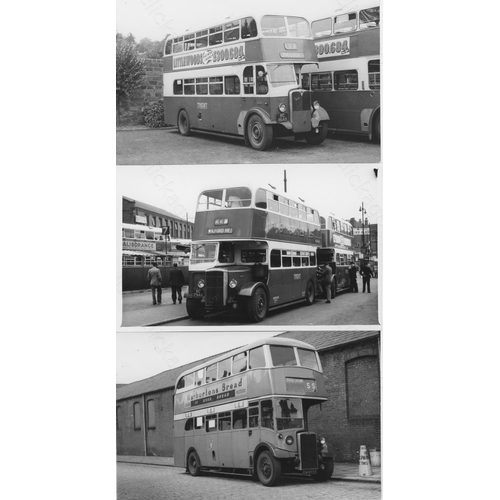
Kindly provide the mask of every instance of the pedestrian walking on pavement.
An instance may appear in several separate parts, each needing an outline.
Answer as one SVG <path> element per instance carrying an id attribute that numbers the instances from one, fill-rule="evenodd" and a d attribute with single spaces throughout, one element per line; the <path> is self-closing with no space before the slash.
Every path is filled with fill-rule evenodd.
<path id="1" fill-rule="evenodd" d="M 180 305 L 182 302 L 182 287 L 184 284 L 184 276 L 182 270 L 179 269 L 177 263 L 174 263 L 174 267 L 170 272 L 170 284 L 172 288 L 172 298 L 173 304 L 177 304 L 176 303 L 177 298 Z"/>
<path id="2" fill-rule="evenodd" d="M 370 280 L 373 275 L 372 269 L 368 266 L 368 262 L 366 262 L 361 266 L 360 273 L 361 274 L 363 281 L 363 288 L 362 292 L 365 293 L 365 288 L 367 291 L 367 293 L 371 293 L 370 288 Z"/>
<path id="3" fill-rule="evenodd" d="M 357 268 L 353 262 L 350 262 L 350 266 L 348 270 L 349 280 L 350 292 L 353 293 L 358 293 L 357 274 Z"/>
<path id="4" fill-rule="evenodd" d="M 161 304 L 162 292 L 162 286 L 161 288 L 162 281 L 161 272 L 157 266 L 157 264 L 153 262 L 152 267 L 148 272 L 147 276 L 150 281 L 151 288 L 152 292 L 153 305 Z"/>
<path id="5" fill-rule="evenodd" d="M 325 291 L 327 300 L 326 299 L 326 303 L 331 303 L 331 288 L 333 273 L 332 269 L 327 262 L 324 266 L 321 271 L 321 275 L 319 283 L 320 289 Z"/>

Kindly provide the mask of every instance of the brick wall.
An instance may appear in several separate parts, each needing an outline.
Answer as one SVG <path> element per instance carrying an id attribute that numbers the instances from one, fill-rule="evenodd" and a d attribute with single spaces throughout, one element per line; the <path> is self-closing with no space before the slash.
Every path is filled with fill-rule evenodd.
<path id="1" fill-rule="evenodd" d="M 120 107 L 120 125 L 144 125 L 143 108 L 152 103 L 163 99 L 163 59 L 145 59 L 146 68 L 145 77 L 139 90 L 137 90 L 133 98 L 125 100 Z"/>

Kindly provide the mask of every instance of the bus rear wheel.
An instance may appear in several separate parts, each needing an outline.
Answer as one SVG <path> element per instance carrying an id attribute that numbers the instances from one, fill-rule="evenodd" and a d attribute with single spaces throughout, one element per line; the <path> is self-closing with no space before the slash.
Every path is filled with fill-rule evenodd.
<path id="1" fill-rule="evenodd" d="M 269 487 L 275 485 L 279 480 L 281 476 L 281 463 L 268 451 L 263 451 L 259 456 L 257 460 L 257 475 L 261 483 L 265 486 Z"/>
<path id="2" fill-rule="evenodd" d="M 181 110 L 178 116 L 178 129 L 181 135 L 186 136 L 188 136 L 191 132 L 189 116 L 185 110 Z"/>
<path id="3" fill-rule="evenodd" d="M 201 473 L 201 466 L 198 454 L 197 455 L 196 451 L 191 451 L 188 456 L 187 464 L 187 468 L 190 475 L 195 476 L 199 476 Z"/>
<path id="4" fill-rule="evenodd" d="M 309 281 L 306 288 L 306 305 L 311 305 L 314 303 L 315 299 L 315 289 L 314 285 L 312 281 Z"/>
<path id="5" fill-rule="evenodd" d="M 205 310 L 204 303 L 198 300 L 192 298 L 188 298 L 186 302 L 186 307 L 188 315 L 193 319 L 202 319 L 205 315 Z"/>
<path id="6" fill-rule="evenodd" d="M 334 467 L 333 460 L 329 460 L 322 464 L 322 468 L 318 469 L 317 473 L 314 477 L 313 475 L 315 481 L 320 482 L 324 482 L 330 479 L 333 473 Z"/>
<path id="7" fill-rule="evenodd" d="M 268 148 L 272 144 L 273 138 L 273 130 L 271 125 L 265 124 L 261 117 L 257 115 L 253 115 L 248 119 L 247 130 L 248 139 L 251 145 L 254 149 L 262 151 Z"/>
<path id="8" fill-rule="evenodd" d="M 305 139 L 307 143 L 314 145 L 318 145 L 324 142 L 327 136 L 328 130 L 328 122 L 322 121 L 317 129 L 312 130 L 305 135 Z"/>
<path id="9" fill-rule="evenodd" d="M 381 131 L 380 116 L 380 112 L 379 114 L 378 112 L 373 121 L 372 128 L 372 139 L 374 143 L 380 143 L 381 141 Z"/>
<path id="10" fill-rule="evenodd" d="M 262 287 L 258 287 L 252 294 L 247 303 L 247 315 L 249 319 L 253 322 L 258 322 L 262 321 L 265 317 L 267 313 L 268 304 L 267 295 L 265 291 Z"/>

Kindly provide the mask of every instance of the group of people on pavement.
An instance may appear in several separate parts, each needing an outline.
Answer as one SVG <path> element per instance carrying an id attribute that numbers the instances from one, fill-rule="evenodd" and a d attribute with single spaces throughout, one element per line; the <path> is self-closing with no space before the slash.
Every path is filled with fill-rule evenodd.
<path id="1" fill-rule="evenodd" d="M 333 278 L 333 270 L 329 263 L 327 263 L 318 267 L 317 274 L 319 291 L 320 293 L 324 292 L 326 295 L 326 299 L 325 303 L 331 303 L 332 290 L 331 289 Z M 364 261 L 359 271 L 363 281 L 363 288 L 362 293 L 371 293 L 370 286 L 370 281 L 373 276 L 373 272 L 367 261 Z M 358 293 L 357 275 L 358 269 L 352 260 L 348 270 L 350 290 L 351 293 Z"/>
<path id="2" fill-rule="evenodd" d="M 170 268 L 170 274 L 169 285 L 172 290 L 172 301 L 174 305 L 178 301 L 180 305 L 182 302 L 182 287 L 184 284 L 184 276 L 182 270 L 178 268 L 178 264 L 174 262 L 172 270 Z M 153 263 L 151 269 L 149 269 L 147 277 L 150 281 L 152 295 L 153 305 L 162 304 L 162 277 L 161 272 L 156 263 Z"/>

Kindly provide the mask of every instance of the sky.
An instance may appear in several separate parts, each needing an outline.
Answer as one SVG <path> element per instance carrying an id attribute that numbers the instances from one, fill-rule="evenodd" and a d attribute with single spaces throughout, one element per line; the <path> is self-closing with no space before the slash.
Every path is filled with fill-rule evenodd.
<path id="1" fill-rule="evenodd" d="M 182 34 L 186 29 L 198 27 L 207 24 L 217 23 L 234 13 L 241 12 L 243 3 L 236 2 L 232 0 L 214 0 L 210 2 L 203 0 L 192 0 L 188 2 L 174 2 L 170 0 L 117 0 L 116 30 L 125 35 L 132 33 L 137 41 L 146 37 L 154 41 L 164 39 L 167 33 Z M 354 0 L 338 0 L 326 3 L 322 2 L 318 5 L 290 0 L 273 0 L 272 5 L 273 10 L 277 9 L 281 12 L 299 15 L 311 19 L 329 16 L 338 6 L 350 4 Z M 241 15 L 247 15 L 253 11 L 269 6 L 269 0 L 255 0 L 250 8 L 245 10 Z"/>
<path id="2" fill-rule="evenodd" d="M 126 196 L 168 211 L 185 219 L 187 214 L 188 219 L 193 223 L 198 196 L 203 190 L 219 187 L 254 185 L 265 188 L 275 187 L 277 192 L 284 194 L 283 180 L 285 169 L 287 180 L 287 197 L 298 200 L 299 196 L 309 206 L 319 211 L 322 216 L 334 215 L 338 218 L 348 220 L 352 217 L 359 218 L 360 214 L 359 209 L 363 203 L 369 223 L 382 223 L 382 208 L 380 200 L 381 176 L 375 177 L 374 168 L 379 165 L 288 165 L 216 166 L 121 166 L 117 166 L 117 213 L 121 216 L 121 197 Z"/>
<path id="3" fill-rule="evenodd" d="M 261 339 L 276 335 L 283 332 L 255 330 L 250 332 L 246 331 L 236 331 L 226 332 L 210 331 L 182 332 L 160 331 L 156 328 L 144 328 L 139 332 L 125 333 L 121 332 L 117 334 L 116 349 L 116 383 L 131 383 L 206 357 L 233 349 Z"/>

